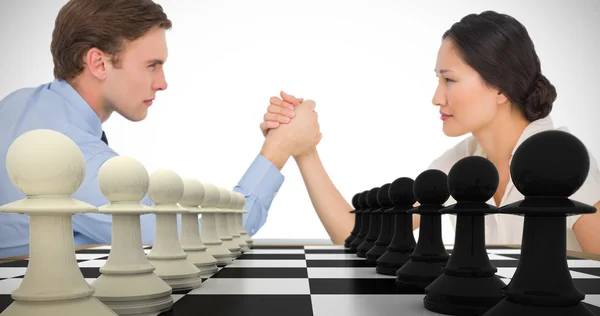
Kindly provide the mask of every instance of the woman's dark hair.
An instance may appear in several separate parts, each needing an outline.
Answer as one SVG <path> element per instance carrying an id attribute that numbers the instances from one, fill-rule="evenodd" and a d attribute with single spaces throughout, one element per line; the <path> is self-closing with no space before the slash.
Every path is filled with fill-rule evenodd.
<path id="1" fill-rule="evenodd" d="M 473 14 L 467 15 L 445 32 L 442 39 L 450 38 L 456 47 L 463 60 L 471 67 L 476 70 L 487 84 L 496 88 L 506 95 L 511 102 L 520 108 L 528 120 L 532 121 L 546 117 L 550 112 L 557 96 L 556 89 L 541 72 L 540 62 L 533 43 L 525 27 L 513 17 L 492 11 L 486 11 L 479 14 Z"/>

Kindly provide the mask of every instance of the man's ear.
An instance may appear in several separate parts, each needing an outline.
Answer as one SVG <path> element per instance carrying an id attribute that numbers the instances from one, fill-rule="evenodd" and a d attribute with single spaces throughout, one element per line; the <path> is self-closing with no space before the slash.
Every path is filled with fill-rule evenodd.
<path id="1" fill-rule="evenodd" d="M 96 48 L 92 48 L 86 53 L 85 57 L 84 64 L 91 74 L 99 80 L 104 80 L 106 77 L 107 67 L 109 67 L 108 56 L 100 50 Z"/>

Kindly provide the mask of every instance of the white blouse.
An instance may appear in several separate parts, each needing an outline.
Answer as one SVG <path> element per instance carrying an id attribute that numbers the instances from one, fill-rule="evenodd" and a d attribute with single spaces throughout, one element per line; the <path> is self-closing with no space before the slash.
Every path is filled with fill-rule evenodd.
<path id="1" fill-rule="evenodd" d="M 519 215 L 501 214 L 490 214 L 485 217 L 486 244 L 521 244 L 524 217 Z M 429 168 L 441 170 L 447 174 L 453 165 L 459 160 L 468 156 L 479 156 L 486 157 L 485 153 L 474 137 L 472 136 L 460 142 L 452 148 L 443 153 L 440 157 L 433 161 Z M 600 201 L 600 171 L 594 158 L 590 153 L 590 170 L 586 180 L 580 189 L 569 198 L 593 206 Z M 554 129 L 553 122 L 549 116 L 530 123 L 523 132 L 517 143 L 516 149 L 527 138 L 539 132 Z M 567 216 L 567 250 L 582 251 L 573 231 L 573 225 L 581 215 Z M 525 197 L 514 187 L 513 180 L 509 180 L 500 205 L 500 207 L 523 199 Z M 456 215 L 448 215 L 454 231 L 456 227 Z M 445 205 L 450 205 L 456 203 L 451 195 Z M 495 205 L 493 197 L 487 203 Z M 560 130 L 569 131 L 565 128 L 556 128 Z"/>

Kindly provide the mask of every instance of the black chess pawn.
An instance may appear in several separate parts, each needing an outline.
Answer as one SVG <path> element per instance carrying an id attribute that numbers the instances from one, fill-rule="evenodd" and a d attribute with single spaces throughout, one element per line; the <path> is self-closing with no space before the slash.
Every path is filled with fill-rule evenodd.
<path id="1" fill-rule="evenodd" d="M 589 154 L 581 141 L 569 133 L 557 130 L 538 132 L 524 141 L 514 153 L 510 167 L 511 177 L 516 189 L 523 194 L 524 199 L 500 208 L 498 212 L 506 214 L 516 214 L 524 216 L 524 223 L 520 258 L 514 275 L 507 287 L 502 291 L 504 298 L 484 315 L 488 316 L 505 315 L 515 316 L 528 315 L 567 315 L 571 316 L 594 315 L 581 301 L 586 297 L 574 284 L 567 264 L 566 243 L 566 217 L 575 214 L 589 214 L 597 212 L 594 207 L 568 198 L 582 186 L 588 175 L 590 164 Z"/>
<path id="2" fill-rule="evenodd" d="M 420 205 L 407 213 L 412 214 L 420 214 L 420 224 L 418 241 L 414 251 L 410 256 L 410 260 L 399 269 L 396 273 L 396 284 L 402 292 L 424 293 L 425 288 L 432 282 L 442 274 L 442 269 L 447 262 L 450 256 L 443 243 L 442 236 L 441 217 L 440 210 L 449 197 L 449 192 L 447 182 L 447 175 L 442 171 L 435 169 L 430 169 L 423 172 L 415 179 L 414 188 L 414 194 Z"/>
<path id="3" fill-rule="evenodd" d="M 380 211 L 381 206 L 377 199 L 378 192 L 380 188 L 376 186 L 376 188 L 371 189 L 367 195 L 367 204 L 370 208 L 362 215 L 366 214 L 370 217 L 370 221 L 368 230 L 366 235 L 363 241 L 357 248 L 357 256 L 362 258 L 366 258 L 366 254 L 374 245 L 374 243 L 377 238 L 379 234 L 381 212 Z"/>
<path id="4" fill-rule="evenodd" d="M 389 197 L 389 189 L 392 183 L 387 183 L 382 186 L 378 192 L 377 199 L 382 208 L 373 212 L 380 214 L 380 227 L 378 236 L 374 243 L 374 245 L 366 254 L 366 261 L 368 266 L 376 266 L 376 261 L 387 249 L 387 247 L 390 243 L 392 238 L 394 227 L 394 217 L 392 213 L 386 211 L 394 208 L 394 206 Z"/>
<path id="5" fill-rule="evenodd" d="M 376 272 L 384 275 L 396 275 L 397 270 L 405 264 L 410 259 L 410 255 L 414 250 L 416 243 L 414 238 L 412 214 L 408 214 L 408 211 L 413 208 L 416 201 L 415 197 L 413 193 L 414 180 L 407 177 L 401 177 L 392 182 L 388 191 L 388 195 L 394 207 L 383 212 L 393 216 L 394 221 L 392 239 L 383 255 L 377 259 L 377 263 Z"/>
<path id="6" fill-rule="evenodd" d="M 360 228 L 361 220 L 363 215 L 359 212 L 356 211 L 360 209 L 359 203 L 358 205 L 358 200 L 360 193 L 358 193 L 353 196 L 351 202 L 354 209 L 350 211 L 350 213 L 355 214 L 355 221 L 354 226 L 350 234 L 347 238 L 344 243 L 344 247 L 346 248 L 350 248 L 350 244 L 356 237 Z"/>
<path id="7" fill-rule="evenodd" d="M 477 156 L 471 156 L 462 159 L 455 163 L 448 174 L 448 188 L 457 203 L 441 210 L 440 214 L 456 214 L 455 244 L 451 256 L 443 270 L 443 274 L 425 288 L 424 308 L 439 313 L 451 315 L 481 315 L 498 303 L 502 299 L 501 290 L 506 284 L 496 275 L 497 270 L 490 262 L 485 246 L 485 215 L 496 213 L 498 208 L 487 203 L 497 190 L 499 182 L 499 176 L 496 168 L 488 159 Z"/>
<path id="8" fill-rule="evenodd" d="M 367 235 L 370 223 L 370 218 L 369 208 L 366 201 L 369 190 L 366 190 L 359 194 L 358 203 L 361 208 L 355 212 L 361 215 L 361 221 L 360 228 L 357 234 L 355 239 L 350 243 L 350 247 L 348 252 L 353 253 L 357 253 L 357 247 L 363 242 L 366 235 Z"/>

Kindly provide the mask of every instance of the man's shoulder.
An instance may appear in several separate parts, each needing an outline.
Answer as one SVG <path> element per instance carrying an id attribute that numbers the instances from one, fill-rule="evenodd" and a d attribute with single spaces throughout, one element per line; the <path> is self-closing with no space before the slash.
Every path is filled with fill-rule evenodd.
<path id="1" fill-rule="evenodd" d="M 50 83 L 46 83 L 35 87 L 26 87 L 15 90 L 4 97 L 0 101 L 0 118 L 5 124 L 17 124 L 21 122 L 12 120 L 17 116 L 21 121 L 28 116 L 41 115 L 60 115 L 60 109 L 65 107 L 65 101 L 58 95 L 51 92 L 48 88 Z"/>
<path id="2" fill-rule="evenodd" d="M 14 103 L 24 103 L 26 102 L 37 94 L 38 94 L 41 89 L 43 89 L 43 85 L 36 87 L 25 87 L 17 89 L 11 92 L 5 96 L 0 99 L 0 111 L 14 108 Z"/>
<path id="3" fill-rule="evenodd" d="M 77 144 L 87 160 L 101 153 L 105 152 L 116 155 L 109 147 L 104 144 L 100 138 L 86 130 L 79 121 L 84 120 L 68 103 L 60 94 L 55 93 L 49 89 L 49 84 L 43 84 L 36 87 L 29 87 L 16 90 L 0 100 L 0 123 L 2 127 L 0 135 L 0 149 L 6 150 L 15 139 L 26 132 L 37 129 L 48 129 L 56 131 L 68 137 Z"/>

